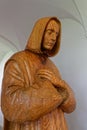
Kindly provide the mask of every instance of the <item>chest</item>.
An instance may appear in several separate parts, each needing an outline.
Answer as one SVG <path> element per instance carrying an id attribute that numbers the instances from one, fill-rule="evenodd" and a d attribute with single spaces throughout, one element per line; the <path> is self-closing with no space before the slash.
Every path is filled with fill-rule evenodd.
<path id="1" fill-rule="evenodd" d="M 44 59 L 46 58 L 39 56 L 32 54 L 33 55 L 29 54 L 28 55 L 25 62 L 25 67 L 24 67 L 26 71 L 26 74 L 25 72 L 24 76 L 28 87 L 30 83 L 31 86 L 35 81 L 36 76 L 38 71 L 42 70 L 43 69 L 50 71 L 57 77 L 59 78 L 60 76 L 58 69 L 52 61 L 48 58 Z"/>
<path id="2" fill-rule="evenodd" d="M 32 59 L 29 61 L 31 73 L 35 74 L 35 73 L 41 69 L 45 69 L 55 72 L 53 73 L 57 73 L 57 69 L 54 63 L 49 59 L 48 58 L 46 59 L 42 57 L 37 57 L 39 56 L 35 57 L 33 58 L 35 59 Z"/>

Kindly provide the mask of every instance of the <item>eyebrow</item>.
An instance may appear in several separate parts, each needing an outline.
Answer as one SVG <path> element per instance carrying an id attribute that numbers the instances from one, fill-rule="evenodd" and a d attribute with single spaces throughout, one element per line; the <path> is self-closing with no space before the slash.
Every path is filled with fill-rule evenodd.
<path id="1" fill-rule="evenodd" d="M 49 29 L 45 30 L 48 31 L 55 32 L 54 29 Z M 58 32 L 55 33 L 58 35 Z"/>
<path id="2" fill-rule="evenodd" d="M 52 29 L 48 29 L 45 31 L 55 31 Z"/>

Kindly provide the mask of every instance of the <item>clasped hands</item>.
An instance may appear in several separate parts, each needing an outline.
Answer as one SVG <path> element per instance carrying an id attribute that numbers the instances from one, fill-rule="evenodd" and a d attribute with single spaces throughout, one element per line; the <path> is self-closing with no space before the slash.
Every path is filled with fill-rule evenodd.
<path id="1" fill-rule="evenodd" d="M 65 101 L 67 98 L 67 87 L 68 87 L 65 82 L 64 80 L 60 79 L 51 71 L 47 69 L 40 69 L 37 73 L 37 77 L 38 77 L 42 79 L 46 79 L 50 81 L 57 90 L 61 95 L 63 97 L 63 101 Z"/>
<path id="2" fill-rule="evenodd" d="M 41 69 L 37 72 L 37 76 L 40 78 L 49 80 L 54 86 L 58 87 L 62 86 L 62 81 L 64 80 L 58 79 L 59 78 L 55 76 L 55 74 L 51 71 L 47 69 Z"/>

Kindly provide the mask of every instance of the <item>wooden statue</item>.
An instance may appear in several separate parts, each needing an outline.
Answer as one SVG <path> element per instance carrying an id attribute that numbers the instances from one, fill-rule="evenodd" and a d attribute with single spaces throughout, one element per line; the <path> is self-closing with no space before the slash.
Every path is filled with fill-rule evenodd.
<path id="1" fill-rule="evenodd" d="M 49 58 L 50 57 L 56 55 L 58 52 L 60 47 L 61 29 L 61 24 L 59 20 L 55 17 L 46 17 L 48 18 L 43 18 L 37 21 L 34 27 L 30 36 L 27 44 L 25 50 L 22 51 L 15 54 L 6 62 L 4 70 L 4 74 L 2 86 L 1 105 L 2 110 L 4 117 L 4 130 L 67 130 L 67 126 L 66 121 L 64 116 L 64 112 L 69 113 L 73 112 L 76 106 L 76 103 L 73 91 L 72 90 L 66 82 L 62 79 L 58 70 L 54 64 Z"/>

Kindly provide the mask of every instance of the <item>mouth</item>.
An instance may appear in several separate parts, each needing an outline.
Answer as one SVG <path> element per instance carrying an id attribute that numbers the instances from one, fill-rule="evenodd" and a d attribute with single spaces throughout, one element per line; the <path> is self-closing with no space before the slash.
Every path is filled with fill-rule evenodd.
<path id="1" fill-rule="evenodd" d="M 48 42 L 48 46 L 54 46 L 55 43 L 50 42 L 49 44 Z"/>
<path id="2" fill-rule="evenodd" d="M 46 42 L 44 48 L 48 50 L 51 50 L 55 44 L 54 42 L 50 41 L 48 42 Z"/>

